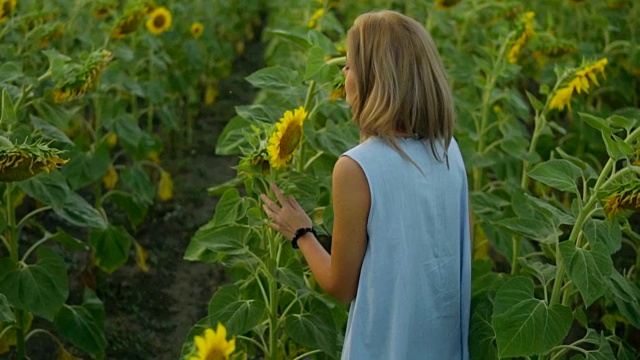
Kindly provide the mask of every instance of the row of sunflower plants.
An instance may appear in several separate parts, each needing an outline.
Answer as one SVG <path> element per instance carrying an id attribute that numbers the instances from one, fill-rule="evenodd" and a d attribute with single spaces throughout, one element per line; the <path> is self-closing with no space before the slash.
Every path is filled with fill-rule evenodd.
<path id="1" fill-rule="evenodd" d="M 637 95 L 638 83 L 633 71 L 638 64 L 634 54 L 639 48 L 625 28 L 637 26 L 638 3 L 598 1 L 591 2 L 559 1 L 543 5 L 517 1 L 493 3 L 470 1 L 453 4 L 442 19 L 426 20 L 441 47 L 457 99 L 459 126 L 457 135 L 467 162 L 474 219 L 474 247 L 472 324 L 470 342 L 472 357 L 480 359 L 507 358 L 527 358 L 550 359 L 573 358 L 634 359 L 638 355 L 634 345 L 640 323 L 639 282 L 636 270 L 640 256 L 636 221 L 629 210 L 637 208 L 633 191 L 638 181 L 636 163 L 640 117 Z M 493 26 L 485 32 L 468 31 L 479 23 L 489 23 Z M 585 22 L 593 25 L 587 33 Z"/>
<path id="2" fill-rule="evenodd" d="M 565 358 L 635 359 L 640 320 L 639 285 L 640 239 L 632 210 L 638 209 L 638 141 L 640 118 L 638 95 L 639 49 L 635 39 L 640 3 L 608 0 L 586 2 L 563 0 L 535 3 L 523 1 L 470 1 L 396 2 L 379 0 L 373 5 L 402 11 L 423 22 L 439 45 L 457 101 L 458 137 L 468 168 L 474 226 L 474 246 L 471 354 L 475 359 L 520 358 L 556 359 Z M 195 349 L 190 337 L 220 322 L 227 325 L 243 353 L 270 358 L 301 358 L 321 350 L 319 357 L 335 357 L 340 347 L 346 310 L 320 293 L 302 259 L 266 227 L 257 194 L 269 193 L 268 182 L 276 182 L 299 200 L 322 231 L 321 239 L 330 248 L 331 221 L 330 172 L 338 154 L 357 143 L 357 134 L 349 120 L 349 111 L 342 100 L 332 101 L 329 88 L 342 81 L 335 65 L 342 48 L 333 42 L 341 40 L 350 21 L 372 4 L 314 2 L 311 8 L 292 0 L 287 8 L 308 23 L 273 15 L 279 28 L 267 27 L 267 67 L 246 78 L 254 86 L 264 90 L 253 105 L 241 106 L 220 137 L 216 152 L 241 156 L 236 179 L 211 189 L 211 195 L 223 195 L 211 221 L 193 237 L 185 258 L 224 264 L 233 281 L 212 296 L 208 316 L 195 326 L 183 348 L 184 356 Z M 207 348 L 202 340 L 196 346 L 202 359 Z M 287 109 L 280 122 L 272 124 Z"/>
<path id="3" fill-rule="evenodd" d="M 230 283 L 219 287 L 211 298 L 208 315 L 193 327 L 183 347 L 183 355 L 196 354 L 192 359 L 203 359 L 215 349 L 214 344 L 198 334 L 221 323 L 232 334 L 238 351 L 232 356 L 274 359 L 337 358 L 340 350 L 342 331 L 346 322 L 346 310 L 344 306 L 321 293 L 298 251 L 266 225 L 259 197 L 263 193 L 273 195 L 268 184 L 276 183 L 299 200 L 312 216 L 319 230 L 319 236 L 324 245 L 329 246 L 332 221 L 329 191 L 332 168 L 339 155 L 358 142 L 357 130 L 350 121 L 348 108 L 341 96 L 341 66 L 344 62 L 341 46 L 318 29 L 313 22 L 317 5 L 293 1 L 288 8 L 293 12 L 285 29 L 274 28 L 283 24 L 283 18 L 271 13 L 277 26 L 269 22 L 266 30 L 266 61 L 275 63 L 248 76 L 246 80 L 260 91 L 254 104 L 235 107 L 238 115 L 230 120 L 220 137 L 216 149 L 217 154 L 240 156 L 237 178 L 210 189 L 210 195 L 221 196 L 211 221 L 198 230 L 185 253 L 185 258 L 194 261 L 204 261 L 222 264 L 230 277 Z M 309 20 L 299 25 L 298 20 L 302 14 Z M 324 15 L 333 11 L 327 2 Z M 282 54 L 284 61 L 279 63 L 277 54 Z"/>
<path id="4" fill-rule="evenodd" d="M 141 271 L 148 271 L 148 253 L 133 235 L 155 202 L 172 198 L 172 178 L 159 161 L 167 134 L 196 125 L 176 119 L 189 119 L 183 114 L 197 115 L 193 106 L 205 108 L 216 100 L 216 80 L 226 76 L 242 42 L 250 39 L 257 19 L 258 5 L 253 2 L 220 3 L 216 9 L 203 2 L 158 4 L 150 1 L 76 1 L 0 0 L 0 88 L 2 104 L 0 122 L 0 177 L 3 191 L 0 229 L 5 250 L 0 259 L 0 355 L 11 351 L 19 360 L 29 357 L 29 341 L 39 336 L 58 345 L 60 358 L 68 358 L 80 352 L 94 358 L 104 358 L 107 346 L 104 330 L 105 311 L 100 300 L 99 271 L 110 274 L 128 262 L 132 254 Z M 218 10 L 226 12 L 226 17 L 219 16 Z M 179 136 L 188 138 L 189 130 Z"/>

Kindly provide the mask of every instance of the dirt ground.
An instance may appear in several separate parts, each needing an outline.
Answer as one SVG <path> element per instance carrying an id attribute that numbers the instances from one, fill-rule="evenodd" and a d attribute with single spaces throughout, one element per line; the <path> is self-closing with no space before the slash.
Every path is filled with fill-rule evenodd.
<path id="1" fill-rule="evenodd" d="M 243 78 L 263 66 L 261 44 L 247 44 L 245 52 L 236 62 L 231 76 L 219 83 L 220 96 L 207 114 L 196 122 L 194 132 L 194 146 L 182 154 L 165 154 L 161 164 L 174 175 L 174 200 L 156 206 L 149 215 L 148 223 L 134 236 L 149 252 L 150 272 L 142 273 L 131 263 L 113 274 L 102 276 L 106 318 L 105 330 L 108 342 L 107 359 L 145 359 L 172 360 L 177 359 L 186 336 L 191 327 L 207 314 L 208 303 L 216 287 L 224 281 L 224 273 L 214 265 L 183 260 L 184 251 L 197 229 L 211 218 L 217 201 L 207 194 L 207 189 L 234 177 L 237 158 L 216 156 L 214 152 L 217 139 L 227 121 L 235 115 L 234 106 L 251 104 L 255 90 Z"/>

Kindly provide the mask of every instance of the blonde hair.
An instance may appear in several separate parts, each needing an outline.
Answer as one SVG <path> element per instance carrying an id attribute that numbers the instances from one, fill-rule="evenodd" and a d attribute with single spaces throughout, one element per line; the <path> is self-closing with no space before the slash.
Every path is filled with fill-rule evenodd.
<path id="1" fill-rule="evenodd" d="M 398 133 L 417 138 L 430 140 L 432 153 L 438 161 L 448 161 L 447 150 L 454 132 L 455 118 L 453 99 L 444 68 L 436 46 L 428 32 L 416 21 L 397 12 L 386 10 L 362 14 L 355 21 L 347 36 L 347 55 L 349 59 L 350 71 L 354 71 L 357 86 L 352 103 L 353 116 L 363 138 L 375 136 L 391 144 L 404 157 L 409 158 L 397 145 L 395 140 Z M 444 156 L 440 155 L 435 147 L 438 142 L 443 146 Z"/>

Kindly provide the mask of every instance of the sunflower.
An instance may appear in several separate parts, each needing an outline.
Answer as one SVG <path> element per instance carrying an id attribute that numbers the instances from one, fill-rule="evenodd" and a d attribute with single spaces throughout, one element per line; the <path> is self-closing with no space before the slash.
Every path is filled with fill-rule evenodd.
<path id="1" fill-rule="evenodd" d="M 439 10 L 447 10 L 453 7 L 462 1 L 460 0 L 436 0 L 436 8 Z"/>
<path id="2" fill-rule="evenodd" d="M 529 41 L 534 35 L 533 20 L 535 16 L 535 12 L 526 12 L 521 19 L 521 23 L 518 37 L 514 42 L 511 48 L 507 57 L 510 63 L 516 63 L 519 55 L 523 47 L 526 46 Z"/>
<path id="3" fill-rule="evenodd" d="M 149 14 L 149 18 L 146 23 L 147 28 L 153 35 L 158 35 L 166 31 L 170 28 L 172 19 L 169 10 L 164 7 L 158 7 Z"/>
<path id="4" fill-rule="evenodd" d="M 190 28 L 190 32 L 194 39 L 197 39 L 203 34 L 204 26 L 202 23 L 198 22 L 193 22 Z"/>
<path id="5" fill-rule="evenodd" d="M 113 30 L 111 36 L 116 39 L 121 39 L 130 34 L 136 31 L 142 22 L 145 15 L 144 11 L 137 11 L 133 12 L 127 13 L 120 18 Z"/>
<path id="6" fill-rule="evenodd" d="M 111 1 L 107 1 L 105 2 L 98 2 L 94 6 L 92 12 L 93 16 L 97 18 L 105 18 L 110 15 L 111 12 L 117 9 L 118 5 L 117 3 Z"/>
<path id="7" fill-rule="evenodd" d="M 293 111 L 286 111 L 284 115 L 276 125 L 276 128 L 269 140 L 269 144 L 267 148 L 269 155 L 271 166 L 275 169 L 279 169 L 286 166 L 288 162 L 292 159 L 294 153 L 300 144 L 302 139 L 302 124 L 307 115 L 305 108 L 301 107 Z"/>
<path id="8" fill-rule="evenodd" d="M 591 86 L 591 83 L 598 86 L 599 85 L 597 77 L 598 73 L 605 77 L 604 69 L 608 62 L 606 57 L 595 62 L 586 64 L 575 71 L 571 79 L 567 85 L 555 91 L 552 95 L 549 106 L 550 109 L 554 109 L 563 110 L 566 105 L 570 110 L 570 101 L 575 91 L 579 94 L 583 92 L 588 93 Z"/>
<path id="9" fill-rule="evenodd" d="M 226 360 L 235 349 L 235 338 L 233 338 L 228 341 L 226 339 L 226 328 L 218 322 L 216 331 L 210 328 L 205 329 L 203 336 L 195 336 L 195 342 L 197 349 L 197 353 L 195 356 L 191 356 L 189 360 Z"/>
<path id="10" fill-rule="evenodd" d="M 0 24 L 7 20 L 9 17 L 13 12 L 14 11 L 16 6 L 17 0 L 0 0 Z"/>
<path id="11" fill-rule="evenodd" d="M 40 141 L 30 144 L 25 143 L 21 144 L 14 144 L 4 137 L 0 136 L 0 181 L 5 182 L 10 182 L 26 180 L 38 174 L 43 171 L 48 172 L 59 167 L 67 162 L 67 159 L 61 159 L 59 156 L 63 151 L 53 148 L 49 148 L 48 145 Z"/>
<path id="12" fill-rule="evenodd" d="M 112 60 L 112 53 L 107 50 L 98 50 L 90 54 L 82 65 L 75 67 L 76 71 L 69 72 L 73 76 L 58 85 L 54 93 L 54 101 L 57 103 L 64 102 L 83 95 L 94 88 L 97 84 L 105 67 Z"/>
<path id="13" fill-rule="evenodd" d="M 633 210 L 637 211 L 640 210 L 640 183 L 637 179 L 625 184 L 621 184 L 609 191 L 609 195 L 607 197 L 603 206 L 603 210 L 609 218 L 613 217 L 618 214 L 622 213 L 627 210 Z"/>
<path id="14" fill-rule="evenodd" d="M 316 10 L 310 19 L 308 23 L 308 27 L 311 29 L 313 29 L 317 27 L 317 21 L 324 16 L 324 9 L 322 8 L 320 8 Z"/>

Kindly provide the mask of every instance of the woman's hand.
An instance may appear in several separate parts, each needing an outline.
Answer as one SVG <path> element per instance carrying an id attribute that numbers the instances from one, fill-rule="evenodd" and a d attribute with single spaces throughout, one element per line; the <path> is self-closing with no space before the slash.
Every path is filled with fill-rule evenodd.
<path id="1" fill-rule="evenodd" d="M 303 228 L 312 227 L 313 223 L 309 217 L 300 206 L 298 202 L 291 196 L 285 197 L 280 189 L 274 184 L 270 185 L 280 205 L 270 199 L 264 194 L 259 195 L 261 199 L 264 203 L 263 208 L 265 212 L 272 220 L 268 225 L 275 230 L 281 233 L 287 240 L 292 240 L 295 235 L 296 230 Z"/>

